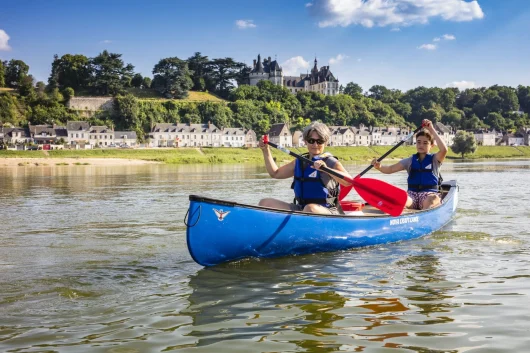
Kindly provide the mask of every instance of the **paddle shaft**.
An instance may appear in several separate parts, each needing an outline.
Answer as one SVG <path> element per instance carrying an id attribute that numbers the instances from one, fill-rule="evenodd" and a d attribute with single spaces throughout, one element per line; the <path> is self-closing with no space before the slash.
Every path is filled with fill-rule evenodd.
<path id="1" fill-rule="evenodd" d="M 265 143 L 290 155 L 312 165 L 314 164 L 314 161 L 302 156 L 274 143 L 268 141 L 264 141 Z M 337 177 L 346 181 L 350 183 L 353 183 L 353 179 L 351 179 L 338 173 L 331 169 L 325 166 L 321 166 L 320 169 L 321 170 L 329 174 Z"/>
<path id="2" fill-rule="evenodd" d="M 420 126 L 415 130 L 404 138 L 397 144 L 392 148 L 376 160 L 378 161 L 376 162 L 380 162 L 391 153 L 405 142 L 421 130 L 423 126 Z M 358 175 L 358 178 L 362 176 L 375 166 L 371 165 L 370 165 Z"/>

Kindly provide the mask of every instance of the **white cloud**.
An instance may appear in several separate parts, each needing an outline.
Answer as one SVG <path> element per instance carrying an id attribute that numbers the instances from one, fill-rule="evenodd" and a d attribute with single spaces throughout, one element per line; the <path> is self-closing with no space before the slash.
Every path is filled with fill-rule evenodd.
<path id="1" fill-rule="evenodd" d="M 473 88 L 477 87 L 476 83 L 471 81 L 456 81 L 446 84 L 446 87 L 455 87 L 461 90 L 470 89 L 468 88 Z"/>
<path id="2" fill-rule="evenodd" d="M 404 26 L 421 23 L 425 24 L 432 18 L 441 18 L 447 21 L 470 21 L 483 18 L 484 14 L 477 0 L 470 1 L 460 0 L 314 0 L 315 13 L 324 18 L 319 23 L 319 27 L 359 25 L 366 27 L 395 25 Z"/>
<path id="3" fill-rule="evenodd" d="M 309 2 L 310 3 L 306 3 L 305 6 L 305 7 L 309 7 L 313 6 L 313 3 Z"/>
<path id="4" fill-rule="evenodd" d="M 449 34 L 445 34 L 441 37 L 437 37 L 433 39 L 434 42 L 438 42 L 442 40 L 456 40 L 456 37 L 453 35 Z"/>
<path id="5" fill-rule="evenodd" d="M 257 27 L 253 20 L 236 20 L 235 22 L 236 26 L 240 29 L 244 29 L 253 28 Z"/>
<path id="6" fill-rule="evenodd" d="M 11 50 L 11 48 L 8 44 L 8 42 L 10 38 L 9 36 L 4 30 L 0 29 L 0 50 L 7 51 Z"/>
<path id="7" fill-rule="evenodd" d="M 337 64 L 341 62 L 345 59 L 349 57 L 348 56 L 341 54 L 336 55 L 338 56 L 329 59 L 329 63 L 333 65 L 333 64 Z"/>
<path id="8" fill-rule="evenodd" d="M 302 72 L 299 71 L 304 71 L 308 69 L 310 67 L 310 63 L 308 61 L 304 60 L 302 56 L 297 56 L 291 58 L 287 60 L 281 64 L 284 74 L 289 75 L 298 75 Z"/>
<path id="9" fill-rule="evenodd" d="M 432 51 L 437 49 L 437 46 L 434 44 L 424 44 L 420 46 L 419 45 L 418 49 L 422 49 Z"/>
<path id="10" fill-rule="evenodd" d="M 99 43 L 105 44 L 109 44 L 113 42 L 110 40 L 104 40 Z"/>
<path id="11" fill-rule="evenodd" d="M 402 30 L 399 28 L 395 27 L 393 28 L 389 31 L 395 32 L 399 32 Z"/>
<path id="12" fill-rule="evenodd" d="M 357 62 L 361 62 L 362 60 L 363 59 L 359 58 L 358 57 Z"/>

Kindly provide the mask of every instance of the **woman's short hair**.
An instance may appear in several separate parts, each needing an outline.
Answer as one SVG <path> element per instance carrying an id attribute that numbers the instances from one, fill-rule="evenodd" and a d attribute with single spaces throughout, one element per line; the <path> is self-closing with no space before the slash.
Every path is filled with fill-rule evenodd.
<path id="1" fill-rule="evenodd" d="M 425 136 L 429 141 L 432 144 L 430 145 L 434 144 L 434 140 L 433 136 L 427 131 L 423 130 L 416 134 L 416 139 L 421 136 Z"/>
<path id="2" fill-rule="evenodd" d="M 306 142 L 311 136 L 312 132 L 316 132 L 320 138 L 326 142 L 327 143 L 330 139 L 331 133 L 329 129 L 326 124 L 319 122 L 312 122 L 312 123 L 304 128 L 303 133 L 303 137 Z"/>

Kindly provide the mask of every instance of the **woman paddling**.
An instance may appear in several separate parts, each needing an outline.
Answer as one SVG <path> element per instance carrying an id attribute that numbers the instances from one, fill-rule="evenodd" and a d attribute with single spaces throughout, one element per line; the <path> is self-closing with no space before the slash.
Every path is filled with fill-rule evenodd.
<path id="1" fill-rule="evenodd" d="M 314 122 L 303 130 L 303 137 L 309 152 L 304 156 L 314 161 L 313 167 L 297 159 L 279 168 L 274 161 L 268 145 L 260 139 L 259 146 L 263 152 L 265 164 L 267 171 L 272 178 L 279 179 L 294 178 L 292 187 L 295 193 L 294 203 L 289 203 L 271 198 L 262 199 L 258 205 L 272 208 L 323 214 L 339 214 L 338 205 L 339 185 L 350 186 L 351 184 L 344 180 L 320 170 L 323 165 L 340 174 L 351 179 L 350 175 L 338 160 L 328 153 L 323 153 L 331 134 L 329 129 L 324 123 Z"/>
<path id="2" fill-rule="evenodd" d="M 441 200 L 439 189 L 441 182 L 441 178 L 440 169 L 447 153 L 447 147 L 434 128 L 430 120 L 425 119 L 422 123 L 426 130 L 420 131 L 416 136 L 416 145 L 417 153 L 407 158 L 403 159 L 394 165 L 384 166 L 374 158 L 372 162 L 374 168 L 386 174 L 390 174 L 407 169 L 408 175 L 408 197 L 406 207 L 414 209 L 426 209 L 434 207 L 440 204 Z M 440 150 L 434 154 L 429 153 L 432 147 L 434 140 Z"/>

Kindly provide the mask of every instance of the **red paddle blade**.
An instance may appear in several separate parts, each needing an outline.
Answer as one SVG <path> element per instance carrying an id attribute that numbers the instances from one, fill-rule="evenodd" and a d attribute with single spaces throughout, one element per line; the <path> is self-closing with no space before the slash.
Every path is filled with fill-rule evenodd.
<path id="1" fill-rule="evenodd" d="M 406 191 L 380 180 L 368 178 L 355 178 L 353 181 L 353 186 L 361 198 L 371 205 L 392 216 L 400 216 L 406 204 L 408 195 Z"/>
<path id="2" fill-rule="evenodd" d="M 353 187 L 353 184 L 349 186 L 346 186 L 340 185 L 339 201 L 342 201 L 349 193 Z"/>

